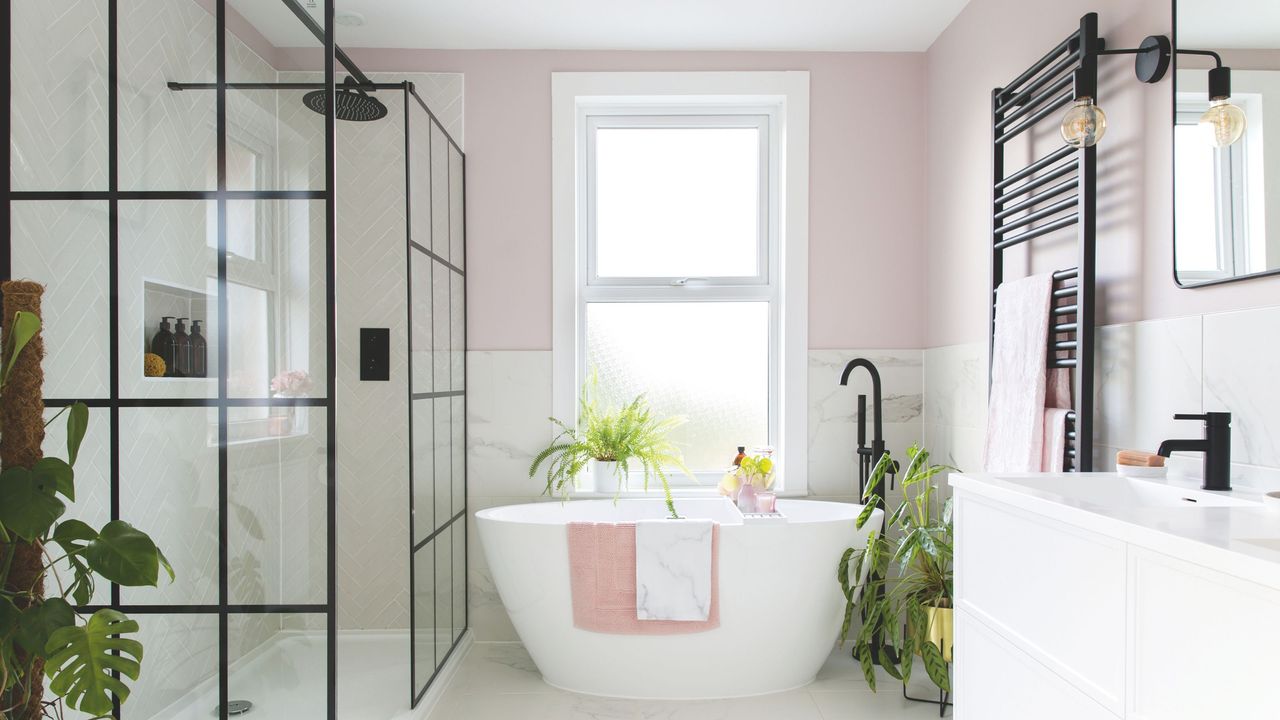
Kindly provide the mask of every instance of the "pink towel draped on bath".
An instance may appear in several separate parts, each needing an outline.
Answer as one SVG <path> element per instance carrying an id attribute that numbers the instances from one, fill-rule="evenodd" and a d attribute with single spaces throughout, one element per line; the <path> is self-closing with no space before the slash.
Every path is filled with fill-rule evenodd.
<path id="1" fill-rule="evenodd" d="M 708 620 L 702 621 L 639 620 L 637 616 L 636 587 L 636 539 L 634 523 L 596 523 L 574 522 L 567 526 L 574 626 L 587 631 L 614 634 L 662 635 L 704 632 L 719 627 L 718 547 L 719 525 L 714 526 L 712 532 L 711 601 Z"/>
<path id="2" fill-rule="evenodd" d="M 1062 470 L 1065 447 L 1065 422 L 1071 403 L 1070 370 L 1048 370 L 1048 344 L 1053 283 L 1052 274 L 1042 274 L 1003 283 L 997 292 L 990 399 L 984 457 L 986 472 L 1033 472 Z"/>

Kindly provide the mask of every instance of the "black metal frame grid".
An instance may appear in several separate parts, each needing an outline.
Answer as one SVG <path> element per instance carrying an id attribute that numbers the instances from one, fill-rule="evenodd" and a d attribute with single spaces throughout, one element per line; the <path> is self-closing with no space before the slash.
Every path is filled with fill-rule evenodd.
<path id="1" fill-rule="evenodd" d="M 409 572 L 410 608 L 410 705 L 416 707 L 459 646 L 464 632 L 469 625 L 469 589 L 467 585 L 468 551 L 466 457 L 466 371 L 464 366 L 462 390 L 442 390 L 414 392 L 413 369 L 413 260 L 415 252 L 429 259 L 431 271 L 427 281 L 427 291 L 432 292 L 435 272 L 442 271 L 453 281 L 459 279 L 463 282 L 462 337 L 455 343 L 450 322 L 449 352 L 462 351 L 465 365 L 466 327 L 465 271 L 415 240 L 412 194 L 414 168 L 411 139 L 413 123 L 410 98 L 427 114 L 428 158 L 426 168 L 429 204 L 426 226 L 430 227 L 435 213 L 433 130 L 438 130 L 446 140 L 449 156 L 456 152 L 460 160 L 464 211 L 461 219 L 463 260 L 465 267 L 465 190 L 466 158 L 464 152 L 417 93 L 413 83 L 405 82 L 404 114 L 406 244 L 405 249 L 408 378 L 407 397 L 407 418 L 409 442 Z M 453 479 L 460 471 L 463 477 L 461 509 L 442 524 L 436 526 L 438 495 L 433 491 L 430 515 L 433 531 L 420 541 L 416 539 L 417 516 L 415 482 L 414 403 L 421 401 L 432 402 L 432 441 L 435 448 L 435 400 L 460 398 L 463 404 L 462 468 L 453 468 L 453 452 L 450 444 L 450 510 L 454 508 Z M 444 533 L 451 533 L 460 521 L 462 530 L 464 563 L 460 579 L 450 552 L 450 605 L 460 581 L 464 590 L 463 632 L 453 632 L 456 618 L 450 617 L 451 642 L 443 657 L 433 657 L 431 674 L 420 688 L 417 684 L 418 646 L 417 602 L 418 580 L 415 561 L 419 552 L 435 553 L 435 540 Z M 447 232 L 452 242 L 453 210 L 451 182 L 447 182 L 444 191 L 447 214 Z M 432 605 L 432 646 L 439 634 L 438 595 Z M 435 314 L 433 305 L 431 324 L 432 349 L 438 351 L 435 347 Z M 451 180 L 451 157 L 446 156 L 446 180 Z M 432 587 L 435 594 L 440 591 L 435 582 L 438 569 L 433 565 Z M 456 313 L 450 291 L 448 318 Z M 434 478 L 437 464 L 432 460 L 433 489 L 440 487 Z"/>
<path id="2" fill-rule="evenodd" d="M 110 520 L 120 519 L 120 408 L 213 407 L 218 415 L 218 604 L 122 604 L 119 585 L 111 585 L 109 606 L 134 615 L 206 615 L 218 617 L 219 717 L 226 720 L 229 689 L 229 619 L 234 614 L 323 614 L 326 618 L 327 660 L 327 719 L 336 720 L 336 541 L 335 292 L 336 182 L 335 69 L 334 0 L 324 0 L 325 23 L 318 36 L 324 42 L 324 84 L 330 110 L 325 117 L 325 190 L 291 191 L 231 191 L 227 189 L 226 139 L 227 127 L 226 91 L 237 84 L 227 80 L 226 0 L 216 2 L 216 82 L 203 87 L 216 91 L 217 185 L 213 191 L 121 191 L 119 185 L 118 117 L 118 0 L 107 0 L 107 69 L 108 179 L 106 191 L 13 191 L 11 184 L 11 149 L 9 139 L 12 108 L 12 20 L 10 3 L 4 3 L 0 15 L 6 65 L 0 90 L 4 102 L 0 132 L 6 139 L 3 187 L 5 200 L 0 221 L 4 233 L 0 245 L 0 280 L 12 277 L 12 203 L 28 201 L 106 201 L 108 210 L 109 397 L 84 400 L 87 405 L 108 410 L 110 438 Z M 325 219 L 327 369 L 324 398 L 228 398 L 227 202 L 231 200 L 273 200 L 308 199 L 325 201 Z M 216 398 L 121 398 L 119 383 L 119 205 L 120 201 L 213 200 L 217 207 L 218 371 Z M 228 585 L 229 536 L 228 523 L 228 408 L 245 406 L 324 407 L 327 418 L 326 488 L 326 601 L 321 604 L 274 604 L 246 605 L 230 603 Z M 51 397 L 45 401 L 48 407 L 65 406 L 75 400 Z M 116 700 L 113 715 L 120 718 L 120 703 Z M 86 606 L 80 610 L 93 611 L 102 606 Z"/>
<path id="3" fill-rule="evenodd" d="M 1067 470 L 1092 471 L 1093 459 L 1096 257 L 1096 147 L 1074 148 L 1066 144 L 1013 173 L 1005 173 L 1005 147 L 1008 142 L 1047 118 L 1055 120 L 1076 98 L 1097 96 L 1097 59 L 1105 44 L 1098 34 L 1097 13 L 1083 15 L 1078 29 L 1009 83 L 992 90 L 992 219 L 990 339 L 994 350 L 996 314 L 996 294 L 1004 279 L 1004 250 L 1075 226 L 1078 245 L 1078 266 L 1055 272 L 1048 343 L 1048 367 L 1075 370 L 1073 410 L 1068 416 L 1064 465 Z"/>

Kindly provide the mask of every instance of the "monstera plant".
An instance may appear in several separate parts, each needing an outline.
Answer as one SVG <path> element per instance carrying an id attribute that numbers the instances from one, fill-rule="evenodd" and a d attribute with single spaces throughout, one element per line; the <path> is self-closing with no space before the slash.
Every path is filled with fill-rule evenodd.
<path id="1" fill-rule="evenodd" d="M 42 418 L 39 319 L 34 313 L 19 311 L 5 329 L 0 371 L 0 443 L 5 462 L 0 478 L 0 720 L 30 720 L 47 715 L 60 716 L 60 703 L 95 717 L 110 717 L 114 695 L 123 703 L 131 690 L 124 680 L 138 680 L 144 646 L 131 636 L 139 631 L 138 623 L 114 609 L 80 610 L 91 602 L 96 582 L 103 580 L 125 586 L 156 586 L 162 571 L 173 580 L 173 570 L 150 536 L 118 519 L 96 529 L 80 520 L 64 518 L 68 504 L 76 498 L 74 467 L 88 424 L 89 411 L 83 403 L 71 404 L 45 423 Z M 66 430 L 66 459 L 38 456 L 44 428 L 64 415 Z M 25 466 L 10 462 L 14 448 L 25 443 L 36 459 Z M 34 433 L 14 420 L 23 416 L 17 405 L 36 408 Z M 56 698 L 44 700 L 46 675 L 50 691 Z M 5 285 L 5 306 L 9 306 L 10 284 Z"/>

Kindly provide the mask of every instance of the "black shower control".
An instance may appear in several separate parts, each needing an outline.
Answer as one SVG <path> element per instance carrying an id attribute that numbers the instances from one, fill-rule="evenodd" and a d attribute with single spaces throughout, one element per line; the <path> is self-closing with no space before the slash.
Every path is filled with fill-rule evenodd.
<path id="1" fill-rule="evenodd" d="M 360 328 L 360 381 L 389 381 L 389 376 L 390 353 L 389 348 L 389 328 Z"/>

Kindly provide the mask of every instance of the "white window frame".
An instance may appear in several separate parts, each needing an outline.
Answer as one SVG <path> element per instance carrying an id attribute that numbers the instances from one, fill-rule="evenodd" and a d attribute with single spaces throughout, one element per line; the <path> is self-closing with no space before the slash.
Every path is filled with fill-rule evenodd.
<path id="1" fill-rule="evenodd" d="M 808 494 L 807 462 L 808 72 L 675 72 L 671 73 L 552 73 L 553 169 L 553 415 L 567 421 L 577 418 L 578 395 L 585 373 L 585 311 L 587 303 L 612 302 L 767 301 L 771 308 L 769 433 L 779 462 L 779 493 L 788 497 Z M 728 125 L 761 128 L 762 188 L 759 275 L 739 278 L 600 278 L 595 271 L 594 249 L 587 240 L 594 224 L 594 183 L 590 182 L 595 128 L 604 127 L 722 127 Z M 697 485 L 674 488 L 681 495 L 714 495 L 716 477 L 703 475 Z M 643 495 L 629 488 L 624 495 Z M 596 495 L 589 491 L 577 491 L 580 496 Z"/>

